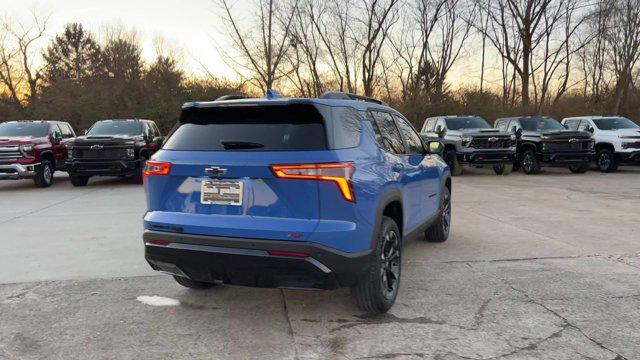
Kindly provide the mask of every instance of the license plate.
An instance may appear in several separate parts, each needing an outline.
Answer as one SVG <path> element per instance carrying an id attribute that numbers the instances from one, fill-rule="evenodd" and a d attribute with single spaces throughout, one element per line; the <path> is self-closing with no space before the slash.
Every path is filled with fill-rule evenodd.
<path id="1" fill-rule="evenodd" d="M 242 204 L 243 190 L 243 183 L 240 181 L 227 180 L 223 181 L 219 180 L 204 180 L 201 184 L 201 203 L 209 205 L 220 205 L 241 206 Z"/>

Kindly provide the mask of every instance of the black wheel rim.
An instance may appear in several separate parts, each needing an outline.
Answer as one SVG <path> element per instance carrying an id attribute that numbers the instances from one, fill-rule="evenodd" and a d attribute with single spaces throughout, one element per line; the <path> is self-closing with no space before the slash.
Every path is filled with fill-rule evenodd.
<path id="1" fill-rule="evenodd" d="M 600 168 L 606 170 L 607 168 L 608 170 L 611 165 L 611 159 L 608 153 L 604 152 L 602 153 L 601 153 L 598 159 L 598 164 Z"/>
<path id="2" fill-rule="evenodd" d="M 394 296 L 398 288 L 400 273 L 400 243 L 398 234 L 394 230 L 389 230 L 384 234 L 381 254 L 380 256 L 382 265 L 380 271 L 381 283 L 384 297 L 390 300 Z"/>
<path id="3" fill-rule="evenodd" d="M 451 221 L 451 204 L 450 195 L 448 191 L 443 193 L 443 201 L 442 220 L 443 234 L 444 232 L 445 236 L 449 233 Z"/>
<path id="4" fill-rule="evenodd" d="M 531 155 L 532 154 L 528 154 L 524 157 L 522 166 L 523 168 L 526 172 L 530 172 L 532 170 L 533 166 L 533 159 Z"/>

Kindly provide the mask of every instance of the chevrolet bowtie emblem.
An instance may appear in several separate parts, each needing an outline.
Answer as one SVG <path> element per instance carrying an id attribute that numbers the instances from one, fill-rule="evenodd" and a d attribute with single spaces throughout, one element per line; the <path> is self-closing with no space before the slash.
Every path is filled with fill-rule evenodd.
<path id="1" fill-rule="evenodd" d="M 101 145 L 93 145 L 89 148 L 92 150 L 100 150 L 104 147 Z"/>
<path id="2" fill-rule="evenodd" d="M 579 139 L 573 138 L 572 137 L 569 141 L 570 143 L 574 143 L 579 141 Z"/>
<path id="3" fill-rule="evenodd" d="M 206 168 L 205 171 L 206 174 L 216 176 L 223 175 L 227 173 L 227 169 L 225 169 L 218 167 L 209 167 L 211 168 Z"/>
<path id="4" fill-rule="evenodd" d="M 487 141 L 491 142 L 495 142 L 499 140 L 497 137 L 491 137 L 487 139 L 489 140 Z"/>

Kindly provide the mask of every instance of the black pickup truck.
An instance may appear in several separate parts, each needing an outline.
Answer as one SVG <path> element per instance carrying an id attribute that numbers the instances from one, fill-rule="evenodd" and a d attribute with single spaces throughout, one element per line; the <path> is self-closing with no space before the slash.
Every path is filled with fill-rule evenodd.
<path id="1" fill-rule="evenodd" d="M 164 139 L 157 126 L 152 120 L 105 120 L 96 122 L 83 136 L 78 137 L 67 145 L 68 150 L 67 169 L 73 186 L 86 186 L 90 177 L 95 176 L 109 176 L 130 177 L 137 183 L 142 183 L 143 170 L 146 162 L 162 145 Z"/>
<path id="2" fill-rule="evenodd" d="M 521 168 L 527 174 L 538 174 L 543 166 L 567 167 L 574 173 L 583 173 L 587 171 L 595 155 L 594 142 L 591 133 L 583 131 L 574 131 L 568 130 L 553 118 L 540 116 L 531 117 L 517 117 L 496 119 L 494 126 L 498 129 L 504 131 L 511 130 L 517 137 L 517 150 L 515 168 Z"/>

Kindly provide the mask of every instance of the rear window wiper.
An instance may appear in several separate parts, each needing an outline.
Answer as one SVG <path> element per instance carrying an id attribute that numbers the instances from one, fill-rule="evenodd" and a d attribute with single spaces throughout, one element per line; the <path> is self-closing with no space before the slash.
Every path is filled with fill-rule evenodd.
<path id="1" fill-rule="evenodd" d="M 234 149 L 252 149 L 263 148 L 264 144 L 257 143 L 253 142 L 242 141 L 226 140 L 221 140 L 220 143 L 224 148 L 225 150 Z"/>

